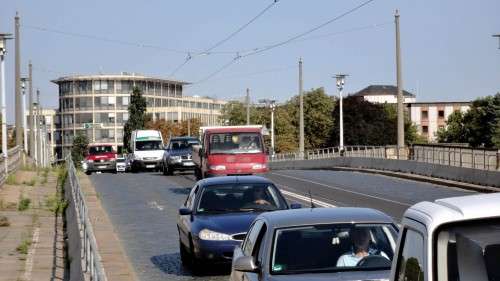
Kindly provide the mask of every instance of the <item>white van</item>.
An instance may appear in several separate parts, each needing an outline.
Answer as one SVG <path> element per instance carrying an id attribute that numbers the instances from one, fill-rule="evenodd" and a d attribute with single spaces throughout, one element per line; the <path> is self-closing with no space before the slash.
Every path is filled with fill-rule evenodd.
<path id="1" fill-rule="evenodd" d="M 131 171 L 136 172 L 140 170 L 147 169 L 159 170 L 160 164 L 164 153 L 163 146 L 163 141 L 162 136 L 160 131 L 154 130 L 137 130 L 132 132 L 131 136 L 130 147 L 129 146 L 130 151 L 128 160 L 131 166 Z"/>

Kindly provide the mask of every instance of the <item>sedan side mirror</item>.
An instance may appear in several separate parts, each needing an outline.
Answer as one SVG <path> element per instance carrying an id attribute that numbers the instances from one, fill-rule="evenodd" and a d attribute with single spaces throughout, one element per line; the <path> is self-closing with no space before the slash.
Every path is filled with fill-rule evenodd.
<path id="1" fill-rule="evenodd" d="M 298 209 L 302 208 L 302 205 L 298 203 L 292 203 L 290 206 L 291 209 Z"/>
<path id="2" fill-rule="evenodd" d="M 187 215 L 191 215 L 192 213 L 192 211 L 190 209 L 186 208 L 180 208 L 179 211 L 179 215 L 183 215 L 181 216 Z"/>
<path id="3" fill-rule="evenodd" d="M 245 272 L 258 272 L 260 268 L 256 265 L 252 256 L 240 256 L 234 260 L 234 268 L 236 271 Z"/>

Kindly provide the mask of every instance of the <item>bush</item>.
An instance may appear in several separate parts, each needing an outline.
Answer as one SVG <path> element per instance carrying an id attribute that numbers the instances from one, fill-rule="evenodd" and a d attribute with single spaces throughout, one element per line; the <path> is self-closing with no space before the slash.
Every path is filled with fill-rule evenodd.
<path id="1" fill-rule="evenodd" d="M 21 243 L 16 249 L 20 254 L 22 254 L 26 255 L 28 253 L 29 247 L 31 244 L 31 240 L 29 239 L 24 239 Z"/>
<path id="2" fill-rule="evenodd" d="M 6 184 L 11 185 L 16 185 L 17 183 L 17 179 L 15 175 L 16 174 L 12 174 L 8 175 L 8 176 L 6 180 Z"/>
<path id="3" fill-rule="evenodd" d="M 6 227 L 10 226 L 10 223 L 7 217 L 5 216 L 0 216 L 0 227 Z"/>
<path id="4" fill-rule="evenodd" d="M 24 211 L 28 209 L 29 209 L 31 201 L 29 198 L 25 198 L 21 196 L 18 206 L 18 211 Z"/>

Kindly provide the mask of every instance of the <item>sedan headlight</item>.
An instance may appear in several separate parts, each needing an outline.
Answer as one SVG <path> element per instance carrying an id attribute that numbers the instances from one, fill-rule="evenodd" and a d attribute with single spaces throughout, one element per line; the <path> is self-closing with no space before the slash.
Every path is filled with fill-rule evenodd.
<path id="1" fill-rule="evenodd" d="M 204 229 L 199 232 L 199 238 L 203 240 L 219 241 L 223 241 L 230 240 L 232 239 L 230 235 L 213 231 L 208 229 Z"/>
<path id="2" fill-rule="evenodd" d="M 169 158 L 171 162 L 177 162 L 181 161 L 181 156 L 170 156 L 170 158 Z"/>
<path id="3" fill-rule="evenodd" d="M 261 169 L 265 169 L 266 167 L 266 165 L 264 164 L 253 164 L 252 169 L 256 169 L 254 170 Z"/>
<path id="4" fill-rule="evenodd" d="M 226 170 L 226 166 L 224 165 L 211 165 L 213 166 L 209 166 L 210 171 L 211 170 L 215 170 L 219 171 L 222 170 Z"/>

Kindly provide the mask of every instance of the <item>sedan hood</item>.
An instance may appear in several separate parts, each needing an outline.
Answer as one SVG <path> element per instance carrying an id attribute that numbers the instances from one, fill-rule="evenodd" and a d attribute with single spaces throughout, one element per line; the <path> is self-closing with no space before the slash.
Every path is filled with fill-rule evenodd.
<path id="1" fill-rule="evenodd" d="M 181 149 L 169 150 L 168 153 L 169 155 L 174 156 L 190 155 L 192 153 L 192 149 L 191 148 L 187 148 L 185 149 Z"/>
<path id="2" fill-rule="evenodd" d="M 286 275 L 274 275 L 267 280 L 271 281 L 285 281 L 283 280 L 292 281 L 356 281 L 374 281 L 389 280 L 390 276 L 390 270 L 382 270 L 378 271 L 355 271 L 345 272 L 323 273 L 310 273 L 306 274 Z"/>
<path id="3" fill-rule="evenodd" d="M 199 231 L 205 228 L 215 231 L 228 234 L 246 233 L 254 219 L 261 213 L 259 212 L 243 212 L 239 213 L 215 214 L 199 215 L 195 215 L 194 223 L 196 227 Z"/>

